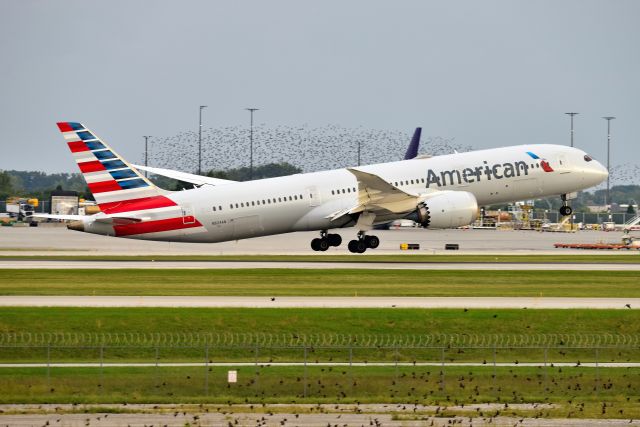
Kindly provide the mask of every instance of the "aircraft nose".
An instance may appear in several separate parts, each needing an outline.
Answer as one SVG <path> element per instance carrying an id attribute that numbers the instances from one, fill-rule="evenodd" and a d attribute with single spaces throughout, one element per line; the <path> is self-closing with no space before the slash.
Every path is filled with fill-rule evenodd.
<path id="1" fill-rule="evenodd" d="M 599 183 L 605 181 L 609 175 L 607 168 L 603 166 L 600 162 L 594 160 L 590 169 L 589 174 Z"/>

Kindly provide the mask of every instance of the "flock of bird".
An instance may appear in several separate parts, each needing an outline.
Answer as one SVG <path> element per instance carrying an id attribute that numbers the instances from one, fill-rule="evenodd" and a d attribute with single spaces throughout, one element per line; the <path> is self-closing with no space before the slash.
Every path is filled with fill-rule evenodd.
<path id="1" fill-rule="evenodd" d="M 360 145 L 360 165 L 402 160 L 413 132 L 413 128 L 402 131 L 361 128 L 347 128 L 335 125 L 320 127 L 300 126 L 296 127 L 283 125 L 271 127 L 261 124 L 253 128 L 253 153 L 254 165 L 285 162 L 301 168 L 305 172 L 340 168 L 358 165 L 358 149 Z M 226 170 L 250 165 L 250 130 L 245 126 L 228 126 L 215 128 L 202 128 L 202 171 Z M 194 131 L 185 131 L 169 137 L 152 137 L 149 141 L 148 161 L 151 166 L 167 168 L 188 172 L 196 172 L 198 162 L 198 133 Z M 460 146 L 454 138 L 426 137 L 421 142 L 421 153 L 433 155 L 450 154 L 456 150 L 460 152 L 474 150 L 469 146 Z M 611 185 L 637 184 L 640 174 L 640 164 L 627 163 L 611 167 Z M 607 187 L 604 182 L 599 188 Z"/>
<path id="2" fill-rule="evenodd" d="M 270 127 L 260 125 L 253 128 L 253 151 L 254 165 L 285 162 L 301 168 L 305 172 L 340 168 L 358 165 L 358 149 L 360 145 L 360 165 L 392 161 L 402 159 L 411 139 L 413 128 L 406 131 L 378 130 L 362 128 L 346 128 L 332 125 L 323 127 L 310 127 L 305 125 L 300 127 L 282 126 Z M 249 165 L 250 153 L 250 130 L 245 127 L 223 127 L 219 128 L 205 128 L 202 132 L 202 171 L 232 169 Z M 198 154 L 198 132 L 186 131 L 170 137 L 150 138 L 149 165 L 191 172 L 197 170 Z M 431 154 L 442 154 L 451 153 L 455 150 L 468 151 L 472 147 L 460 147 L 453 138 L 429 137 L 422 141 L 423 152 Z"/>

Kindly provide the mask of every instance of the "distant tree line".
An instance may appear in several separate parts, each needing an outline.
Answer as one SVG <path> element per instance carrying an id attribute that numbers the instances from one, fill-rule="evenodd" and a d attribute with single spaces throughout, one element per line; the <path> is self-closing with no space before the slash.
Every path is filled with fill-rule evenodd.
<path id="1" fill-rule="evenodd" d="M 0 171 L 0 200 L 4 200 L 8 197 L 14 196 L 27 197 L 33 197 L 43 200 L 49 199 L 52 191 L 57 190 L 66 190 L 77 191 L 81 197 L 88 198 L 92 198 L 85 181 L 80 173 L 56 173 L 50 174 L 39 171 L 22 171 L 10 170 L 8 171 Z"/>

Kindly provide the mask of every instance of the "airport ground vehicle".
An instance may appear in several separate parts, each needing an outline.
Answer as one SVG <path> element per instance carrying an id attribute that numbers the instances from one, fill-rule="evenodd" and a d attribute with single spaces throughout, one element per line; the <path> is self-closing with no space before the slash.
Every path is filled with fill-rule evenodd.
<path id="1" fill-rule="evenodd" d="M 30 219 L 34 214 L 39 202 L 38 199 L 32 198 L 28 198 L 12 197 L 7 199 L 6 210 L 10 218 L 14 218 L 20 221 L 24 221 Z"/>

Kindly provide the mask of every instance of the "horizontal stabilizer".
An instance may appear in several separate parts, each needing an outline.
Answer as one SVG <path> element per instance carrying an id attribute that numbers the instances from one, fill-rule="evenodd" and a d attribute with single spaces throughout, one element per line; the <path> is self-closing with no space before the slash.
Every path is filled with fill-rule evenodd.
<path id="1" fill-rule="evenodd" d="M 143 222 L 142 218 L 125 217 L 117 216 L 106 216 L 99 214 L 87 216 L 88 215 L 69 215 L 47 214 L 39 214 L 37 213 L 32 216 L 34 217 L 67 221 L 83 221 L 88 220 L 100 223 L 119 225 L 123 225 L 132 223 Z"/>
<path id="2" fill-rule="evenodd" d="M 145 166 L 137 165 L 133 165 L 136 169 L 163 176 L 173 179 L 198 185 L 221 185 L 235 183 L 236 181 L 215 178 L 182 172 L 168 169 Z"/>
<path id="3" fill-rule="evenodd" d="M 88 216 L 84 215 L 70 215 L 54 214 L 34 213 L 32 217 L 37 218 L 54 219 L 56 220 L 81 221 Z"/>

